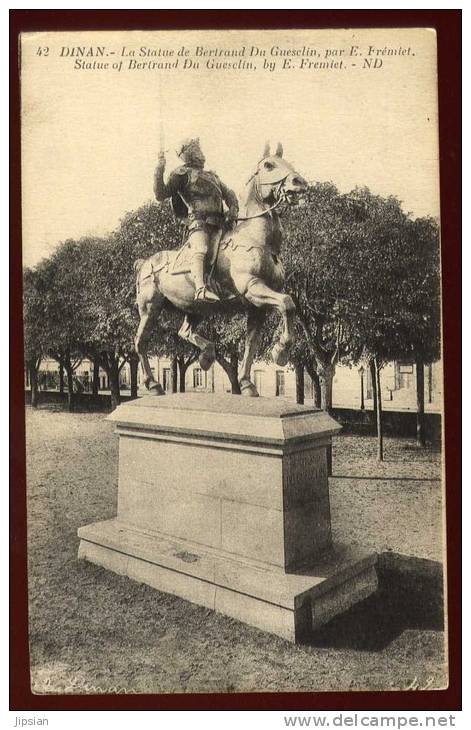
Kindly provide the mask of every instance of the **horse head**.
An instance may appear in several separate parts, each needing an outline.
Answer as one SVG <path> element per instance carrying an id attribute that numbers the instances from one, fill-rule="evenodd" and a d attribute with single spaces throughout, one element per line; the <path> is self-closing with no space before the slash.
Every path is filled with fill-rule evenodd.
<path id="1" fill-rule="evenodd" d="M 294 168 L 290 163 L 283 159 L 283 147 L 279 142 L 274 154 L 270 154 L 270 146 L 267 141 L 262 157 L 249 181 L 252 185 L 255 196 L 260 202 L 270 204 L 285 201 L 291 205 L 295 204 L 300 196 L 307 190 L 308 183 Z"/>

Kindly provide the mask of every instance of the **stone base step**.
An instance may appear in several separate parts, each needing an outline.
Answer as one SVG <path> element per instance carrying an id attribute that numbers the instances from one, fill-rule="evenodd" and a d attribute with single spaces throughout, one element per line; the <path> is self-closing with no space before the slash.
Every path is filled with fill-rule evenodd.
<path id="1" fill-rule="evenodd" d="M 293 573 L 284 573 L 249 561 L 245 562 L 204 550 L 201 546 L 161 534 L 142 531 L 115 519 L 83 526 L 78 533 L 80 538 L 79 557 L 164 592 L 173 594 L 294 642 L 306 641 L 312 631 L 373 593 L 377 588 L 376 555 L 354 548 L 337 545 L 311 568 Z"/>

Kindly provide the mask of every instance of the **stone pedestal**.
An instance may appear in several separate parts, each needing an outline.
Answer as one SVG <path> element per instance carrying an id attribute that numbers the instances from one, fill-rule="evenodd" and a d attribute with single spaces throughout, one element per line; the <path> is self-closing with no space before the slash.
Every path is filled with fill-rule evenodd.
<path id="1" fill-rule="evenodd" d="M 301 641 L 314 629 L 376 590 L 375 556 L 332 544 L 326 454 L 332 436 L 341 427 L 323 411 L 266 398 L 246 399 L 239 396 L 203 394 L 178 394 L 164 397 L 148 396 L 120 406 L 108 418 L 116 423 L 119 436 L 118 518 L 80 528 L 79 556 L 131 578 L 221 612 L 292 641 Z"/>

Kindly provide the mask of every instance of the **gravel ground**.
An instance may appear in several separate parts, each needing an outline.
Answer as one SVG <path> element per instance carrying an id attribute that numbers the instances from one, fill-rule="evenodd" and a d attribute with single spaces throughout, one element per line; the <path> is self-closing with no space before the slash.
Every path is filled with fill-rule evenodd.
<path id="1" fill-rule="evenodd" d="M 34 693 L 133 693 L 354 690 L 371 689 L 404 689 L 417 682 L 420 687 L 441 688 L 447 684 L 444 662 L 444 635 L 439 620 L 416 613 L 383 596 L 370 598 L 314 636 L 309 645 L 296 646 L 171 595 L 164 594 L 77 559 L 77 527 L 116 515 L 117 439 L 102 414 L 68 413 L 48 407 L 34 412 L 27 409 L 28 518 L 31 672 Z M 376 464 L 374 438 L 346 436 L 336 438 L 334 445 L 334 476 L 331 481 L 332 519 L 335 539 L 369 547 L 433 559 L 441 559 L 440 453 L 417 450 L 411 441 L 386 439 L 384 464 Z"/>
<path id="2" fill-rule="evenodd" d="M 330 481 L 330 493 L 334 539 L 369 547 L 377 551 L 390 550 L 409 555 L 443 561 L 442 533 L 441 466 L 441 455 L 439 451 L 428 449 L 417 449 L 415 442 L 405 439 L 385 439 L 384 452 L 385 461 L 381 463 L 376 462 L 376 439 L 345 435 L 334 439 L 333 456 L 333 477 Z"/>

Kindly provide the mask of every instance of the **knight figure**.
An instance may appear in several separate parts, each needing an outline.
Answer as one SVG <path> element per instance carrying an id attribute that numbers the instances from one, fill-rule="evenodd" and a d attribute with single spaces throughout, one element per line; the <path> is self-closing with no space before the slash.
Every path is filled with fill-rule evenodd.
<path id="1" fill-rule="evenodd" d="M 235 193 L 226 186 L 215 173 L 204 169 L 205 158 L 200 145 L 199 138 L 184 140 L 177 152 L 184 164 L 178 167 L 170 173 L 167 183 L 164 182 L 165 154 L 160 152 L 154 179 L 154 191 L 156 199 L 161 202 L 171 197 L 174 214 L 186 224 L 188 232 L 187 242 L 191 255 L 191 274 L 195 287 L 195 299 L 211 301 L 219 300 L 217 296 L 206 288 L 204 275 L 206 255 L 218 244 L 224 226 L 232 227 L 238 218 L 238 201 Z M 224 214 L 223 202 L 229 210 Z"/>

